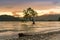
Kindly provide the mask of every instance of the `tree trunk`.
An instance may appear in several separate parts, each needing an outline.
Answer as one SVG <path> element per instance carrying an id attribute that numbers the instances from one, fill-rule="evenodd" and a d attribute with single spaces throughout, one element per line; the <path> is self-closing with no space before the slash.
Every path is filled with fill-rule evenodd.
<path id="1" fill-rule="evenodd" d="M 35 19 L 36 18 L 32 17 L 32 21 L 33 23 L 31 24 L 35 24 Z"/>

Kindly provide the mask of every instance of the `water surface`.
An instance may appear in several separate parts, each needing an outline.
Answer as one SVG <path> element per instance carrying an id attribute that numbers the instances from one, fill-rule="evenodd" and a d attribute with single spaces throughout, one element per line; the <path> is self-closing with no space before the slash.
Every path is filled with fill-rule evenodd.
<path id="1" fill-rule="evenodd" d="M 43 22 L 40 21 L 39 23 L 39 21 L 35 23 L 37 24 L 33 25 L 32 26 L 32 22 L 14 22 L 10 21 L 4 22 L 5 21 L 1 22 L 0 23 L 0 39 L 15 38 L 19 37 L 18 36 L 17 34 L 21 32 L 40 32 L 46 30 L 53 29 L 54 27 L 54 29 L 58 28 L 56 29 L 60 28 L 60 22 L 56 21 L 51 22 L 53 21 L 47 22 L 49 21 Z M 60 35 L 60 34 L 59 33 L 59 35 Z M 59 37 L 59 36 L 58 35 L 58 37 Z"/>

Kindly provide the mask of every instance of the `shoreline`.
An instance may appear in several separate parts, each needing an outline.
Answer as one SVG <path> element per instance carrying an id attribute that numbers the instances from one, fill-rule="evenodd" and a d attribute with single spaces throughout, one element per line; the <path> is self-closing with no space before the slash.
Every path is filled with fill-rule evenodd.
<path id="1" fill-rule="evenodd" d="M 30 40 L 48 40 L 54 37 L 57 35 L 57 36 L 60 36 L 60 30 L 57 30 L 57 31 L 47 32 L 45 31 L 45 33 L 43 32 L 41 33 L 41 32 L 38 32 L 38 33 L 32 33 L 30 34 L 30 33 L 24 33 L 25 35 L 27 35 L 27 36 L 20 37 L 20 38 L 18 37 L 18 33 L 17 34 L 16 33 L 14 34 L 14 32 L 11 32 L 11 31 L 7 33 L 10 33 L 10 35 L 5 36 L 3 35 L 3 36 L 0 36 L 0 39 L 2 37 L 3 40 L 29 40 L 30 39 Z M 31 35 L 31 36 L 28 36 L 28 35 Z M 11 35 L 11 34 L 13 34 Z M 1 33 L 2 34 L 2 33 Z"/>

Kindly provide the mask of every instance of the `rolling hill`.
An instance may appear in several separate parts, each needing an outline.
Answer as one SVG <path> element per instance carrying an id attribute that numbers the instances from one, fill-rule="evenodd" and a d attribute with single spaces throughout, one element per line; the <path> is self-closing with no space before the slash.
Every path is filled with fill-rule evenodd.
<path id="1" fill-rule="evenodd" d="M 35 20 L 38 21 L 59 21 L 60 19 L 60 14 L 53 14 L 55 15 L 49 14 L 51 15 L 47 15 L 39 16 L 35 17 Z M 26 21 L 24 18 L 11 16 L 9 15 L 1 15 L 0 17 L 0 21 Z"/>
<path id="2" fill-rule="evenodd" d="M 36 21 L 58 21 L 60 17 L 60 14 L 53 14 L 55 15 L 49 14 L 51 15 L 46 15 L 35 17 L 36 19 Z"/>

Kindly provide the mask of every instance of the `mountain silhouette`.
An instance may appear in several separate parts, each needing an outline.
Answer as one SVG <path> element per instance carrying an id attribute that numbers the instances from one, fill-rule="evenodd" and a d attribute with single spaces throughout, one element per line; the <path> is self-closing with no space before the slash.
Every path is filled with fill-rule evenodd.
<path id="1" fill-rule="evenodd" d="M 46 15 L 35 17 L 36 21 L 59 21 L 60 17 L 60 14 L 52 14 L 54 15 L 50 14 L 48 15 Z"/>
<path id="2" fill-rule="evenodd" d="M 35 20 L 38 21 L 60 21 L 60 14 L 53 14 L 55 15 L 49 14 L 51 15 L 47 15 L 39 16 L 35 17 Z M 26 21 L 24 18 L 11 16 L 9 15 L 1 15 L 0 17 L 0 21 Z M 31 21 L 31 20 L 30 19 L 30 21 Z"/>
<path id="3" fill-rule="evenodd" d="M 21 18 L 8 15 L 1 15 L 0 17 L 0 21 L 20 21 L 21 19 Z"/>

